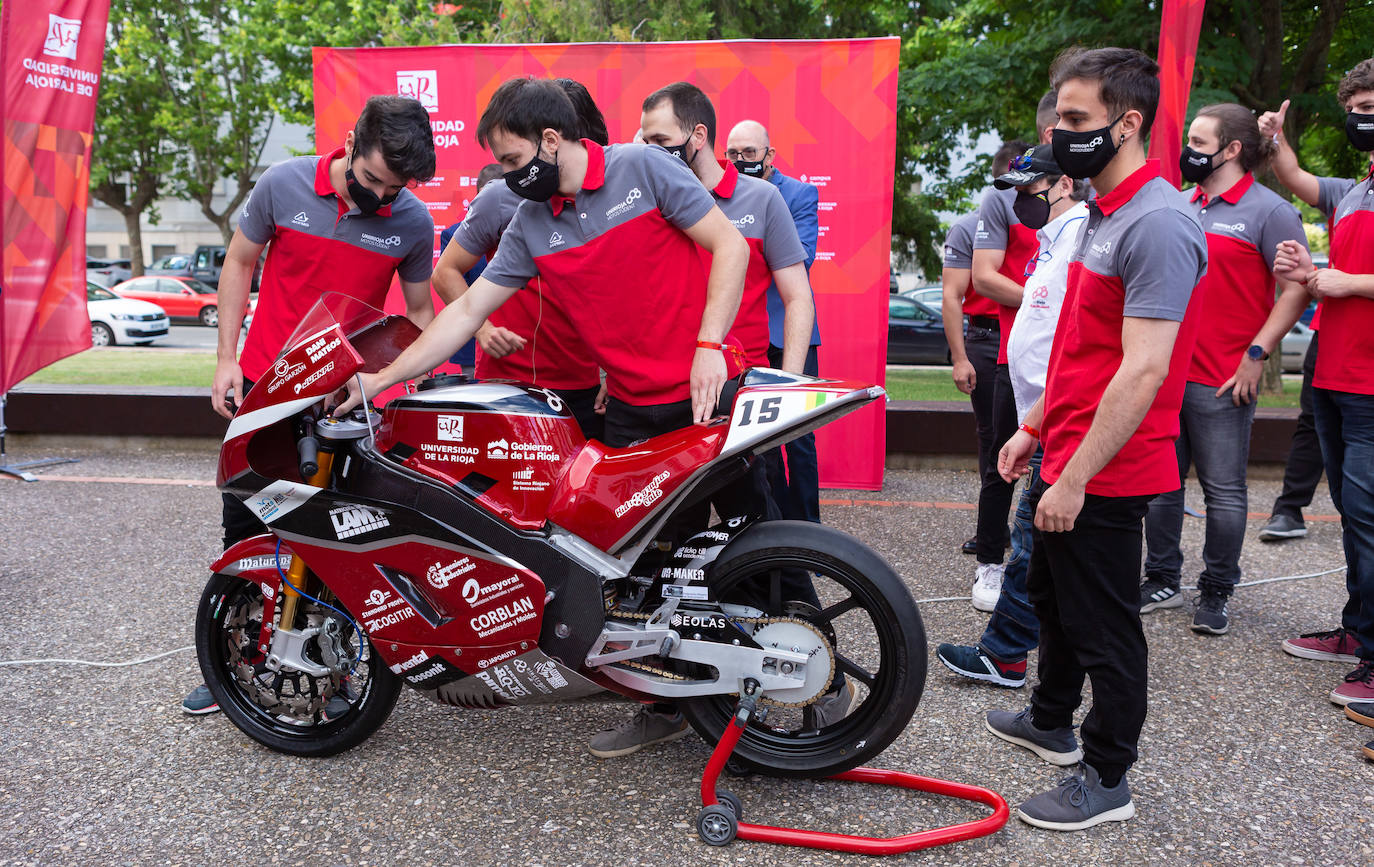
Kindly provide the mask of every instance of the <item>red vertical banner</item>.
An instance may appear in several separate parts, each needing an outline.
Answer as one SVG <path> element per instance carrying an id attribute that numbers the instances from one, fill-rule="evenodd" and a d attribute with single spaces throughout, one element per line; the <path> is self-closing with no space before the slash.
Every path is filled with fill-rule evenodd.
<path id="1" fill-rule="evenodd" d="M 1160 160 L 1163 176 L 1177 187 L 1181 186 L 1180 158 L 1192 76 L 1205 4 L 1205 0 L 1163 0 L 1157 63 L 1160 68 L 1160 102 L 1150 136 L 1149 157 Z"/>
<path id="2" fill-rule="evenodd" d="M 824 377 L 884 382 L 899 38 L 842 40 L 513 45 L 456 45 L 416 48 L 314 49 L 316 145 L 325 154 L 340 144 L 369 95 L 394 92 L 418 98 L 430 110 L 438 160 L 436 178 L 416 191 L 429 207 L 439 229 L 463 217 L 480 169 L 493 158 L 475 142 L 476 123 L 496 86 L 512 76 L 567 77 L 583 82 L 605 115 L 612 142 L 625 142 L 638 130 L 641 101 L 653 91 L 678 79 L 694 83 L 710 96 L 718 113 L 716 156 L 722 158 L 728 132 L 739 120 L 754 119 L 768 127 L 779 170 L 819 188 L 819 246 L 811 274 L 821 332 L 820 371 Z M 817 431 L 821 481 L 826 487 L 881 488 L 885 447 L 885 407 L 876 404 Z"/>
<path id="3" fill-rule="evenodd" d="M 0 395 L 34 371 L 91 345 L 85 293 L 85 223 L 94 117 L 105 44 L 109 0 L 30 0 L 24 3 L 5 3 L 0 14 L 0 121 L 3 140 L 0 162 L 3 185 L 0 215 Z"/>

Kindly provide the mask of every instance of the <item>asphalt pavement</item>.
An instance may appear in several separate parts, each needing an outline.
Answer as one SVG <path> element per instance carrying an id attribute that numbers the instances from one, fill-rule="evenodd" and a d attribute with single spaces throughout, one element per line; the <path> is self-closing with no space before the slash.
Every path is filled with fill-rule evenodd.
<path id="1" fill-rule="evenodd" d="M 695 736 L 618 760 L 597 760 L 584 750 L 587 737 L 633 711 L 620 700 L 477 712 L 440 707 L 406 691 L 388 723 L 365 745 L 329 760 L 279 756 L 248 740 L 219 715 L 188 718 L 178 703 L 200 680 L 193 652 L 182 650 L 149 664 L 101 669 L 65 662 L 0 667 L 0 864 L 592 864 L 879 863 L 865 857 L 741 842 L 715 850 L 696 837 L 697 785 L 710 748 Z M 1345 595 L 1343 574 L 1242 588 L 1231 605 L 1233 630 L 1223 638 L 1193 634 L 1187 607 L 1146 616 L 1152 691 L 1139 762 L 1130 775 L 1138 818 L 1070 835 L 1033 829 L 1015 820 L 990 837 L 890 859 L 923 865 L 1274 864 L 1369 864 L 1374 768 L 1358 752 L 1374 731 L 1348 722 L 1326 697 L 1349 666 L 1293 659 L 1278 649 L 1283 637 L 1334 626 Z M 49 658 L 124 662 L 191 645 L 193 610 L 219 546 L 219 497 L 213 486 L 216 446 L 206 442 L 10 437 L 11 462 L 66 455 L 82 461 L 46 469 L 37 483 L 0 483 L 0 661 Z M 931 654 L 926 690 L 908 730 L 873 765 L 991 787 L 1014 805 L 1057 782 L 1063 772 L 983 731 L 983 710 L 1024 706 L 1029 693 L 959 682 L 933 658 L 937 642 L 976 640 L 987 617 L 959 600 L 921 603 Z M 967 596 L 975 564 L 957 549 L 973 528 L 974 473 L 966 469 L 891 469 L 881 492 L 825 491 L 824 519 L 866 541 L 893 563 L 917 599 Z M 747 778 L 725 780 L 743 801 L 746 820 L 884 837 L 981 817 L 986 809 L 936 797 L 856 784 Z M 1245 581 L 1316 572 L 1342 566 L 1339 526 L 1323 486 L 1305 540 L 1265 546 L 1254 539 L 1263 517 L 1252 519 L 1242 559 Z M 1184 531 L 1187 573 L 1199 571 L 1202 521 L 1189 518 Z M 1265 513 L 1278 487 L 1272 478 L 1251 482 L 1251 512 Z M 1188 503 L 1200 509 L 1201 497 L 1191 485 Z"/>

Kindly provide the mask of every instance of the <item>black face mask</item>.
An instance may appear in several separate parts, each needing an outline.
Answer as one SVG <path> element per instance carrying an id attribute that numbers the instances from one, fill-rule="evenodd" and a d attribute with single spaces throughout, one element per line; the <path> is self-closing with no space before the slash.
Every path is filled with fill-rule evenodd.
<path id="1" fill-rule="evenodd" d="M 1033 230 L 1038 230 L 1044 227 L 1050 220 L 1051 206 L 1062 200 L 1062 196 L 1051 202 L 1047 198 L 1048 190 L 1038 194 L 1018 190 L 1013 205 L 1013 212 L 1023 225 Z"/>
<path id="2" fill-rule="evenodd" d="M 1345 130 L 1350 143 L 1358 150 L 1362 152 L 1374 151 L 1374 114 L 1365 114 L 1352 112 L 1347 113 L 1345 124 Z"/>
<path id="3" fill-rule="evenodd" d="M 559 171 L 557 162 L 550 163 L 541 159 L 538 148 L 530 161 L 519 169 L 504 173 L 503 177 L 508 187 L 519 196 L 537 202 L 546 202 L 557 192 L 559 184 Z"/>
<path id="4" fill-rule="evenodd" d="M 735 160 L 734 165 L 739 173 L 753 177 L 762 178 L 765 171 L 764 160 L 760 159 L 755 161 Z"/>
<path id="5" fill-rule="evenodd" d="M 1222 148 L 1211 154 L 1200 153 L 1189 146 L 1184 146 L 1180 158 L 1180 168 L 1183 179 L 1194 184 L 1200 183 L 1229 160 L 1223 160 L 1221 164 L 1214 165 L 1213 160 L 1226 148 Z"/>
<path id="6" fill-rule="evenodd" d="M 671 155 L 679 159 L 683 162 L 690 168 L 700 151 L 694 154 L 689 158 L 687 155 L 687 149 L 690 142 L 690 138 L 679 145 L 673 146 L 664 146 L 664 149 Z"/>
<path id="7" fill-rule="evenodd" d="M 1085 179 L 1094 177 L 1104 170 L 1114 157 L 1118 149 L 1111 136 L 1111 130 L 1124 116 L 1124 112 L 1105 127 L 1094 130 L 1081 132 L 1053 129 L 1052 148 L 1055 161 L 1068 176 L 1075 179 Z"/>
<path id="8" fill-rule="evenodd" d="M 383 207 L 387 206 L 394 202 L 399 195 L 399 191 L 386 197 L 379 197 L 369 188 L 358 182 L 350 165 L 346 170 L 346 187 L 349 197 L 357 207 L 362 215 L 373 216 Z"/>

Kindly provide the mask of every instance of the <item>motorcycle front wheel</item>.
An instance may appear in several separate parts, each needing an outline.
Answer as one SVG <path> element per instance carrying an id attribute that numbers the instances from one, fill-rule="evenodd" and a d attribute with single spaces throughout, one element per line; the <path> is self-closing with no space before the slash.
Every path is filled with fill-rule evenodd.
<path id="1" fill-rule="evenodd" d="M 708 579 L 715 599 L 763 609 L 768 615 L 801 618 L 825 636 L 831 645 L 837 678 L 845 681 L 839 689 L 803 707 L 767 706 L 765 718 L 750 721 L 731 758 L 749 770 L 781 777 L 823 778 L 857 767 L 887 748 L 906 729 L 923 691 L 926 672 L 926 639 L 918 609 L 904 583 L 887 562 L 862 542 L 836 529 L 808 522 L 773 521 L 757 524 L 733 542 L 710 568 Z M 680 703 L 685 718 L 708 743 L 716 744 L 735 711 L 737 695 L 697 697 Z M 816 594 L 809 599 L 805 584 L 809 580 Z M 849 690 L 854 693 L 847 710 L 843 707 Z"/>
<path id="2" fill-rule="evenodd" d="M 319 625 L 332 618 L 338 637 L 326 653 L 313 646 L 306 652 L 310 662 L 323 666 L 333 664 L 336 678 L 268 668 L 257 646 L 261 631 L 263 600 L 260 586 L 236 577 L 216 574 L 208 581 L 199 606 L 196 625 L 196 648 L 204 680 L 227 718 L 250 738 L 277 752 L 306 757 L 327 757 L 347 750 L 366 740 L 386 721 L 399 696 L 401 681 L 373 650 L 365 635 L 362 640 L 339 614 L 302 598 L 299 602 L 297 624 Z"/>

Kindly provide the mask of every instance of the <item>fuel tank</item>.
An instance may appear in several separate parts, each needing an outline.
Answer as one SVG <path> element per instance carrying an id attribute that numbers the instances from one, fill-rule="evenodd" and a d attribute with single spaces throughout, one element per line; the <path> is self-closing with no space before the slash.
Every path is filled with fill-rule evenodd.
<path id="1" fill-rule="evenodd" d="M 545 523 L 555 484 L 569 462 L 581 451 L 585 443 L 579 425 L 558 396 L 551 391 L 504 382 L 462 382 L 452 378 L 427 381 L 436 384 L 387 403 L 377 437 L 377 449 L 395 461 L 449 485 L 460 485 L 475 493 L 478 504 L 520 529 L 537 529 Z"/>

